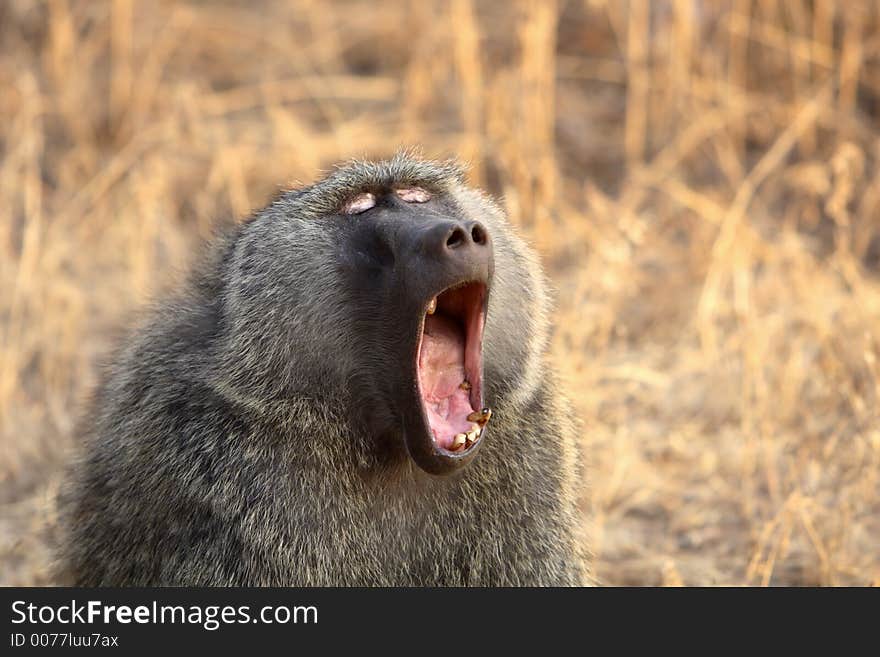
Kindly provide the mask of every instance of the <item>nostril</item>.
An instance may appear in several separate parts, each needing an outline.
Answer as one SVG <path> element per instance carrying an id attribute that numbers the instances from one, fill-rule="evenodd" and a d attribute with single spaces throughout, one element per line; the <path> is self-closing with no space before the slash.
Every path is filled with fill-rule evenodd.
<path id="1" fill-rule="evenodd" d="M 484 245 L 487 241 L 487 235 L 485 229 L 479 224 L 475 224 L 471 230 L 471 235 L 474 243 L 480 245 Z"/>
<path id="2" fill-rule="evenodd" d="M 449 236 L 446 242 L 446 246 L 449 248 L 456 248 L 460 246 L 465 242 L 466 238 L 465 232 L 460 228 L 455 228 Z"/>

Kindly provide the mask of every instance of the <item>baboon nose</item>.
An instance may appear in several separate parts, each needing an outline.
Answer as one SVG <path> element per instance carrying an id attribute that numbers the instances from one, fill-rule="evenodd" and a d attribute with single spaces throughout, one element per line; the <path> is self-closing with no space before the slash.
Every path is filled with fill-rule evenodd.
<path id="1" fill-rule="evenodd" d="M 456 272 L 482 270 L 492 262 L 493 256 L 492 240 L 489 231 L 481 222 L 474 220 L 457 220 L 445 219 L 415 229 L 417 233 L 417 240 L 421 252 L 426 255 L 433 261 Z"/>
<path id="2" fill-rule="evenodd" d="M 445 232 L 445 239 L 442 250 L 452 252 L 462 249 L 466 250 L 470 248 L 480 249 L 482 247 L 487 247 L 489 243 L 488 233 L 485 227 L 478 221 L 470 221 L 466 222 L 454 222 Z"/>

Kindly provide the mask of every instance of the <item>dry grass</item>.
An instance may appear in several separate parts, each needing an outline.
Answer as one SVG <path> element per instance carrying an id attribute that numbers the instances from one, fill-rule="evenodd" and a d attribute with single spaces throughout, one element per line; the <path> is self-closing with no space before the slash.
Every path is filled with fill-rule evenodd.
<path id="1" fill-rule="evenodd" d="M 559 294 L 554 350 L 585 424 L 584 447 L 590 458 L 597 577 L 609 584 L 867 584 L 880 582 L 880 361 L 880 20 L 875 2 L 740 0 L 722 3 L 692 1 L 438 2 L 155 3 L 9 0 L 0 8 L 0 583 L 45 584 L 53 515 L 51 502 L 77 413 L 114 327 L 186 265 L 198 240 L 220 216 L 241 216 L 264 202 L 278 186 L 309 180 L 340 158 L 388 155 L 400 145 L 422 144 L 427 155 L 458 154 L 473 163 L 472 179 L 502 197 L 510 214 L 537 242 Z"/>

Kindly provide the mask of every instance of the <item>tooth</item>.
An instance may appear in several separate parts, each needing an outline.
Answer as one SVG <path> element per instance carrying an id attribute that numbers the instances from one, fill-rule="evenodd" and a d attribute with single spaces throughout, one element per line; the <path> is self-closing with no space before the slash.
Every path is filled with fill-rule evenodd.
<path id="1" fill-rule="evenodd" d="M 467 433 L 466 438 L 469 445 L 475 443 L 479 435 L 479 429 L 473 429 Z"/>
<path id="2" fill-rule="evenodd" d="M 475 422 L 481 427 L 485 425 L 489 420 L 491 416 L 491 411 L 487 406 L 479 411 L 475 411 L 468 415 L 466 419 L 471 422 Z"/>
<path id="3" fill-rule="evenodd" d="M 451 448 L 452 451 L 455 451 L 461 448 L 466 442 L 467 436 L 463 433 L 459 433 L 454 437 Z"/>
<path id="4" fill-rule="evenodd" d="M 467 391 L 471 389 L 471 385 L 469 382 L 465 380 L 459 385 L 459 388 Z"/>
<path id="5" fill-rule="evenodd" d="M 432 315 L 435 313 L 437 305 L 437 300 L 435 296 L 434 298 L 432 298 L 429 304 L 427 309 L 427 313 L 428 315 Z"/>

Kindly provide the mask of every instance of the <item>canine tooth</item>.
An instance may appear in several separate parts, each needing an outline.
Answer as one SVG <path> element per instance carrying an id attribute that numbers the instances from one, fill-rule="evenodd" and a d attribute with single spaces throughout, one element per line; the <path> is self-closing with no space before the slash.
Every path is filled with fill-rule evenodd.
<path id="1" fill-rule="evenodd" d="M 459 433 L 454 437 L 451 448 L 453 452 L 462 447 L 466 442 L 467 436 L 463 433 Z"/>
<path id="2" fill-rule="evenodd" d="M 475 411 L 467 416 L 467 420 L 471 422 L 475 422 L 482 428 L 489 420 L 491 416 L 491 411 L 487 406 L 479 411 Z"/>
<path id="3" fill-rule="evenodd" d="M 467 391 L 471 389 L 471 385 L 467 380 L 463 381 L 459 384 L 459 388 Z"/>
<path id="4" fill-rule="evenodd" d="M 429 303 L 427 310 L 427 314 L 430 315 L 434 314 L 436 310 L 437 305 L 437 301 L 436 297 L 433 297 Z"/>

